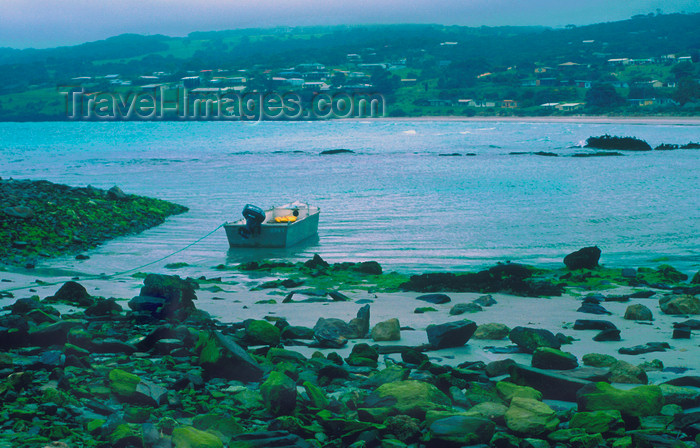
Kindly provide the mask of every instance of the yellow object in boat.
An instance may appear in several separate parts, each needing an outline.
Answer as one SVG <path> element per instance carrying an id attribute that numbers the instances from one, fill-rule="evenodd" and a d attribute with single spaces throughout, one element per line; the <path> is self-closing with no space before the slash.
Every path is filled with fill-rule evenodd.
<path id="1" fill-rule="evenodd" d="M 290 215 L 286 216 L 276 217 L 275 220 L 277 223 L 294 222 L 297 220 L 297 217 L 292 215 Z"/>

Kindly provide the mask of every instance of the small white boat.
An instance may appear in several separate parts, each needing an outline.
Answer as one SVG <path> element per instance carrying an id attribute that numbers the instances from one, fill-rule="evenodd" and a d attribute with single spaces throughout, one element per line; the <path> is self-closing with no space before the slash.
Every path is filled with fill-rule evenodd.
<path id="1" fill-rule="evenodd" d="M 258 207 L 248 204 L 243 210 L 243 219 L 233 222 L 226 222 L 224 226 L 230 247 L 288 247 L 318 234 L 318 227 L 320 208 L 298 201 L 263 211 Z"/>

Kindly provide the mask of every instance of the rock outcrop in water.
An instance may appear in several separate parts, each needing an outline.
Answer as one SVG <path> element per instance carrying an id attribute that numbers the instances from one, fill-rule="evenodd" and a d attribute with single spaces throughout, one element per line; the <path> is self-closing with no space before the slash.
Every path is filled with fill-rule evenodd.
<path id="1" fill-rule="evenodd" d="M 33 267 L 38 259 L 76 253 L 95 247 L 108 240 L 120 236 L 137 233 L 162 223 L 168 216 L 185 212 L 187 208 L 170 202 L 139 196 L 126 194 L 116 186 L 107 191 L 91 187 L 74 187 L 43 181 L 0 179 L 0 264 L 23 265 Z"/>
<path id="2" fill-rule="evenodd" d="M 623 137 L 606 135 L 596 137 L 589 137 L 586 141 L 585 147 L 590 148 L 610 150 L 646 151 L 651 151 L 652 149 L 650 145 L 643 140 L 632 137 Z"/>

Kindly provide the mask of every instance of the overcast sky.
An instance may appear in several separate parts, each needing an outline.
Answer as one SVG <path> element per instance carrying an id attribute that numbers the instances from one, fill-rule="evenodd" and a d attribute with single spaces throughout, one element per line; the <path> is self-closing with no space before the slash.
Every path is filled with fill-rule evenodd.
<path id="1" fill-rule="evenodd" d="M 191 32 L 255 27 L 353 24 L 370 23 L 435 23 L 473 26 L 524 25 L 542 25 L 560 27 L 570 24 L 578 25 L 627 19 L 633 15 L 654 12 L 658 9 L 665 13 L 682 12 L 700 12 L 700 1 L 694 0 L 343 0 L 0 0 L 0 47 L 39 48 L 68 45 L 97 40 L 124 33 L 153 34 L 183 36 Z"/>

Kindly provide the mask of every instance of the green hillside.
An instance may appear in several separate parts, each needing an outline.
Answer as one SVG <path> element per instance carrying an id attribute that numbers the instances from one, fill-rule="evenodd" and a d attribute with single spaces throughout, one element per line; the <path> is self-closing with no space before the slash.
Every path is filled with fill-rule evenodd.
<path id="1" fill-rule="evenodd" d="M 386 101 L 384 112 L 391 116 L 458 115 L 560 115 L 573 114 L 652 115 L 697 115 L 700 110 L 700 14 L 647 15 L 623 21 L 560 29 L 537 27 L 472 27 L 429 25 L 387 25 L 254 29 L 192 33 L 186 37 L 123 35 L 70 47 L 36 50 L 0 49 L 0 120 L 66 120 L 66 96 L 59 93 L 71 88 L 90 93 L 138 93 L 143 86 L 175 89 L 183 86 L 182 78 L 198 77 L 197 87 L 213 92 L 296 92 L 306 101 L 320 92 L 358 92 L 383 95 Z"/>

